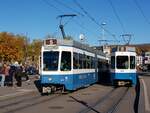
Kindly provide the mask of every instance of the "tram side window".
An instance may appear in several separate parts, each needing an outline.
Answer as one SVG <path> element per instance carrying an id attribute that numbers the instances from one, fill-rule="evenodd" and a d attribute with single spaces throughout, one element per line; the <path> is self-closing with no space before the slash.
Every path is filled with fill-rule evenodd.
<path id="1" fill-rule="evenodd" d="M 86 58 L 87 60 L 86 56 L 87 57 L 84 53 L 83 55 L 83 68 L 86 69 L 86 61 L 87 63 Z"/>
<path id="2" fill-rule="evenodd" d="M 93 56 L 91 59 L 91 68 L 94 69 L 95 67 L 95 60 Z"/>
<path id="3" fill-rule="evenodd" d="M 91 58 L 92 57 L 88 56 L 86 58 L 87 65 L 87 69 L 90 69 L 91 67 Z"/>
<path id="4" fill-rule="evenodd" d="M 79 54 L 79 65 L 80 63 L 79 69 L 83 69 L 83 55 L 81 54 Z"/>
<path id="5" fill-rule="evenodd" d="M 114 69 L 115 69 L 115 56 L 111 56 L 111 68 Z"/>
<path id="6" fill-rule="evenodd" d="M 135 69 L 135 56 L 130 56 L 130 69 Z"/>
<path id="7" fill-rule="evenodd" d="M 62 51 L 64 52 L 62 52 L 61 61 L 61 68 L 60 66 L 61 71 L 70 71 L 71 69 L 71 52 Z"/>
<path id="8" fill-rule="evenodd" d="M 117 56 L 117 68 L 120 69 L 128 69 L 129 67 L 128 56 Z"/>
<path id="9" fill-rule="evenodd" d="M 98 60 L 98 69 L 102 69 L 103 67 L 103 63 L 99 58 Z"/>
<path id="10" fill-rule="evenodd" d="M 77 53 L 73 53 L 73 69 L 79 69 L 80 65 L 79 64 L 79 54 Z"/>

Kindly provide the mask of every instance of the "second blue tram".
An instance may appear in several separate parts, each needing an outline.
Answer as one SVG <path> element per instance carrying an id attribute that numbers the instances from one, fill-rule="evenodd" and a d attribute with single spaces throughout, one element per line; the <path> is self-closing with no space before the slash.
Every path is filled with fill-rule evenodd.
<path id="1" fill-rule="evenodd" d="M 137 80 L 136 65 L 136 52 L 124 51 L 116 51 L 111 54 L 111 80 L 113 84 L 113 85 L 118 86 L 126 86 L 124 85 L 135 86 L 137 84 Z"/>
<path id="2" fill-rule="evenodd" d="M 98 81 L 98 71 L 102 70 L 103 69 L 98 69 L 98 61 L 102 63 L 107 63 L 107 60 L 104 53 L 100 52 L 97 52 L 92 48 L 84 44 L 71 40 L 65 40 L 49 39 L 45 39 L 43 47 L 42 45 L 41 56 L 40 79 L 42 87 L 42 93 L 52 92 L 53 91 L 57 90 L 57 88 L 62 88 L 62 90 L 66 89 L 67 90 L 75 90 L 79 88 L 87 86 L 94 83 Z"/>

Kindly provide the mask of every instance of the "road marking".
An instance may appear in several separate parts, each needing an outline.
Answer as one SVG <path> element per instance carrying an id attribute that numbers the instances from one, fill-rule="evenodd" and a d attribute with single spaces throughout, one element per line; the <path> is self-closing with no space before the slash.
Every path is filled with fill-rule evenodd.
<path id="1" fill-rule="evenodd" d="M 20 89 L 18 90 L 16 91 L 18 92 L 13 93 L 0 96 L 0 100 L 6 98 L 13 97 L 25 94 L 26 93 L 34 91 L 35 90 L 24 89 Z"/>
<path id="2" fill-rule="evenodd" d="M 150 111 L 150 105 L 148 95 L 147 88 L 145 83 L 143 79 L 141 79 L 142 83 L 143 83 L 144 91 L 145 103 L 145 109 L 146 111 Z"/>
<path id="3" fill-rule="evenodd" d="M 0 97 L 1 98 L 9 97 L 16 96 L 19 94 L 23 94 L 25 92 L 15 92 L 17 93 L 13 93 L 1 96 Z"/>
<path id="4" fill-rule="evenodd" d="M 26 92 L 35 91 L 32 89 L 20 89 L 16 91 L 22 92 Z"/>
<path id="5" fill-rule="evenodd" d="M 17 93 L 13 93 L 5 95 L 0 96 L 0 100 L 3 100 L 11 98 L 18 96 L 24 95 L 24 94 L 28 92 L 15 92 Z"/>

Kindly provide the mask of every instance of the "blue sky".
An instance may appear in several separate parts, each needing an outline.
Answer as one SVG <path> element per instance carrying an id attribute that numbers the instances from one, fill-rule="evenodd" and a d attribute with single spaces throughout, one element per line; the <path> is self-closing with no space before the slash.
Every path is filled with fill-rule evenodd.
<path id="1" fill-rule="evenodd" d="M 79 40 L 79 35 L 84 33 L 87 44 L 88 43 L 91 45 L 96 45 L 100 44 L 98 40 L 102 40 L 102 28 L 89 19 L 85 13 L 76 5 L 74 0 L 0 0 L 0 32 L 7 31 L 16 34 L 20 34 L 27 35 L 31 40 L 36 39 L 44 39 L 48 34 L 53 35 L 57 37 L 62 37 L 59 29 L 59 19 L 55 19 L 58 15 L 67 14 L 77 14 L 77 16 L 70 20 L 64 27 L 66 35 L 70 35 L 74 37 L 75 40 Z M 125 43 L 120 35 L 127 34 L 132 34 L 131 43 L 150 43 L 150 6 L 149 8 L 150 0 L 76 0 L 91 16 L 95 19 L 97 23 L 101 24 L 103 22 L 107 23 L 104 27 L 119 40 L 121 44 Z M 105 33 L 105 39 L 110 41 L 109 44 L 116 44 L 115 38 L 106 32 Z M 63 18 L 63 23 L 67 22 L 68 18 Z M 116 13 L 114 11 L 110 3 L 110 1 L 115 9 Z M 84 15 L 80 15 L 79 12 L 83 14 Z M 117 19 L 118 17 L 121 22 Z M 122 25 L 124 27 L 121 27 L 121 23 Z M 67 8 L 71 7 L 72 9 Z"/>

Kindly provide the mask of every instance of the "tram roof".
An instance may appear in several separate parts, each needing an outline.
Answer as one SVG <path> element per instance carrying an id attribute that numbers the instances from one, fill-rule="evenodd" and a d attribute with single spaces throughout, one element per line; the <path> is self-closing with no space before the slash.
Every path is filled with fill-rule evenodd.
<path id="1" fill-rule="evenodd" d="M 135 47 L 125 46 L 121 45 L 123 46 L 119 46 L 112 48 L 112 52 L 136 52 L 136 48 Z"/>
<path id="2" fill-rule="evenodd" d="M 74 47 L 88 51 L 93 53 L 93 52 L 97 54 L 99 54 L 105 56 L 105 54 L 101 51 L 97 50 L 92 47 L 88 46 L 90 45 L 80 43 L 80 42 L 73 40 L 58 40 L 60 41 L 60 45 L 64 45 Z"/>
<path id="3" fill-rule="evenodd" d="M 55 39 L 53 40 L 57 40 L 57 44 L 55 45 L 60 46 L 67 46 L 74 47 L 80 49 L 85 50 L 89 52 L 95 53 L 103 56 L 106 56 L 103 52 L 96 49 L 94 47 L 90 47 L 89 45 L 78 42 L 79 41 L 65 39 Z M 48 40 L 47 38 L 46 40 Z"/>

